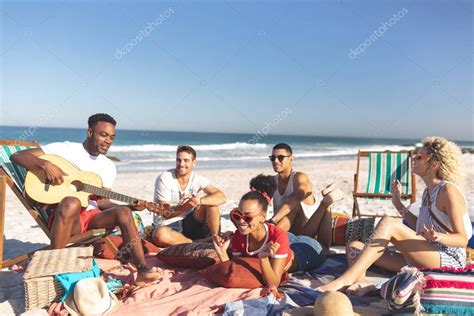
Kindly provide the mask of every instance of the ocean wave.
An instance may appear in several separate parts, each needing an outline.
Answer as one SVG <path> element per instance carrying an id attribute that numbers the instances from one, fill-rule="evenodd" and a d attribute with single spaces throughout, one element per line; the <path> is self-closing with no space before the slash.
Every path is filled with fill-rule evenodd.
<path id="1" fill-rule="evenodd" d="M 122 145 L 114 146 L 110 148 L 110 152 L 114 153 L 127 152 L 175 152 L 178 146 L 174 145 L 152 144 L 144 144 L 142 145 Z M 244 149 L 248 150 L 255 149 L 262 149 L 267 147 L 267 144 L 262 143 L 252 144 L 247 143 L 243 142 L 234 142 L 236 143 L 213 144 L 207 144 L 191 145 L 197 151 L 210 151 L 233 150 L 240 150 Z"/>
<path id="2" fill-rule="evenodd" d="M 318 150 L 312 150 L 307 148 L 293 152 L 296 159 L 301 158 L 305 159 L 312 158 L 339 157 L 350 156 L 355 156 L 359 150 L 370 151 L 379 151 L 390 150 L 394 151 L 411 149 L 414 147 L 392 145 L 394 146 L 372 145 L 368 146 L 342 147 L 325 148 Z M 256 161 L 268 160 L 268 154 L 256 151 L 254 155 L 248 155 L 249 151 L 242 151 L 244 155 L 240 156 L 236 155 L 230 155 L 227 153 L 215 153 L 214 155 L 206 154 L 200 154 L 198 157 L 198 161 Z M 174 155 L 147 155 L 149 156 L 144 158 L 137 156 L 130 155 L 120 163 L 124 165 L 133 163 L 144 164 L 158 163 L 171 162 L 175 161 Z"/>
<path id="3" fill-rule="evenodd" d="M 414 146 L 404 146 L 394 145 L 390 146 L 384 145 L 371 145 L 369 146 L 360 146 L 350 147 L 334 148 L 322 150 L 318 152 L 319 151 L 307 151 L 295 152 L 294 155 L 296 158 L 301 157 L 301 158 L 322 157 L 339 156 L 343 156 L 356 155 L 359 150 L 364 151 L 383 151 L 388 150 L 392 151 L 409 150 L 414 148 Z"/>

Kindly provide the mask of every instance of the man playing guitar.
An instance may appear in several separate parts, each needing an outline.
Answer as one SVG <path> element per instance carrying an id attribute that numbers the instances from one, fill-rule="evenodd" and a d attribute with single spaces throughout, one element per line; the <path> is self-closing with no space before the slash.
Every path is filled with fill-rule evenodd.
<path id="1" fill-rule="evenodd" d="M 70 237 L 84 232 L 88 230 L 101 228 L 112 229 L 118 226 L 121 231 L 125 245 L 130 243 L 132 259 L 138 270 L 136 284 L 148 283 L 160 278 L 161 274 L 155 267 L 149 268 L 146 263 L 140 237 L 133 219 L 132 210 L 139 211 L 144 209 L 147 202 L 140 200 L 129 206 L 114 204 L 109 199 L 90 197 L 88 208 L 82 207 L 79 199 L 71 196 L 65 196 L 49 215 L 48 223 L 51 230 L 51 249 L 65 248 Z M 63 183 L 66 173 L 54 164 L 38 157 L 47 154 L 52 154 L 60 156 L 74 164 L 81 170 L 97 173 L 102 179 L 103 187 L 110 190 L 116 176 L 116 168 L 113 162 L 105 156 L 115 138 L 115 128 L 116 122 L 110 115 L 101 113 L 90 116 L 88 122 L 87 136 L 83 143 L 60 142 L 49 144 L 40 148 L 23 150 L 12 155 L 11 160 L 30 171 L 43 170 L 48 181 L 53 185 L 59 185 Z"/>

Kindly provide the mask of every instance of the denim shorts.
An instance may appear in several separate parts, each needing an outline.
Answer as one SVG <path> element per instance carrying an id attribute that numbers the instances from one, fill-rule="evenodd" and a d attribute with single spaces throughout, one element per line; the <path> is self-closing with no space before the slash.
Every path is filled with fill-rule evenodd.
<path id="1" fill-rule="evenodd" d="M 207 237 L 211 234 L 209 229 L 205 221 L 201 222 L 195 217 L 194 211 L 186 216 L 181 223 L 182 227 L 182 234 L 186 237 L 190 239 L 195 240 L 202 239 Z"/>
<path id="2" fill-rule="evenodd" d="M 313 238 L 306 236 L 297 236 L 289 232 L 288 234 L 290 245 L 298 264 L 298 271 L 309 271 L 315 269 L 325 261 L 326 257 L 321 246 L 318 241 Z"/>

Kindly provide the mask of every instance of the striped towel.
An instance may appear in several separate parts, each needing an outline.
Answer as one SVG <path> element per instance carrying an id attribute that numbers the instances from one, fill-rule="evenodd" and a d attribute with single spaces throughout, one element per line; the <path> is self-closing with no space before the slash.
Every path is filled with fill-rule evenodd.
<path id="1" fill-rule="evenodd" d="M 440 314 L 474 314 L 474 265 L 470 265 L 463 269 L 459 269 L 445 268 L 433 270 L 423 270 L 426 282 L 424 290 L 421 299 L 421 303 L 424 309 L 427 313 Z"/>

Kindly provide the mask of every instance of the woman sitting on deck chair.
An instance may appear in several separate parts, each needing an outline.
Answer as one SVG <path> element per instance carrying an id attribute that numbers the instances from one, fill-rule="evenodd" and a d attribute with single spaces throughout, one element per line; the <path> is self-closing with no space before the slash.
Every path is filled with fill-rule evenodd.
<path id="1" fill-rule="evenodd" d="M 428 137 L 423 142 L 423 146 L 415 152 L 413 172 L 420 177 L 426 185 L 418 218 L 410 212 L 400 201 L 400 183 L 396 182 L 392 183 L 393 204 L 410 226 L 403 224 L 401 220 L 390 217 L 384 217 L 378 224 L 372 237 L 366 245 L 359 242 L 352 242 L 347 245 L 347 256 L 350 267 L 340 277 L 318 289 L 322 291 L 336 291 L 347 287 L 347 291 L 357 295 L 363 295 L 373 289 L 373 285 L 369 284 L 365 281 L 365 274 L 368 268 L 373 264 L 390 271 L 397 272 L 403 267 L 408 264 L 418 268 L 435 268 L 446 267 L 461 268 L 466 265 L 466 257 L 465 248 L 472 233 L 472 228 L 467 210 L 467 201 L 458 186 L 462 184 L 463 180 L 461 166 L 462 159 L 460 147 L 440 137 Z M 387 247 L 390 242 L 400 251 L 396 252 L 387 251 Z"/>

